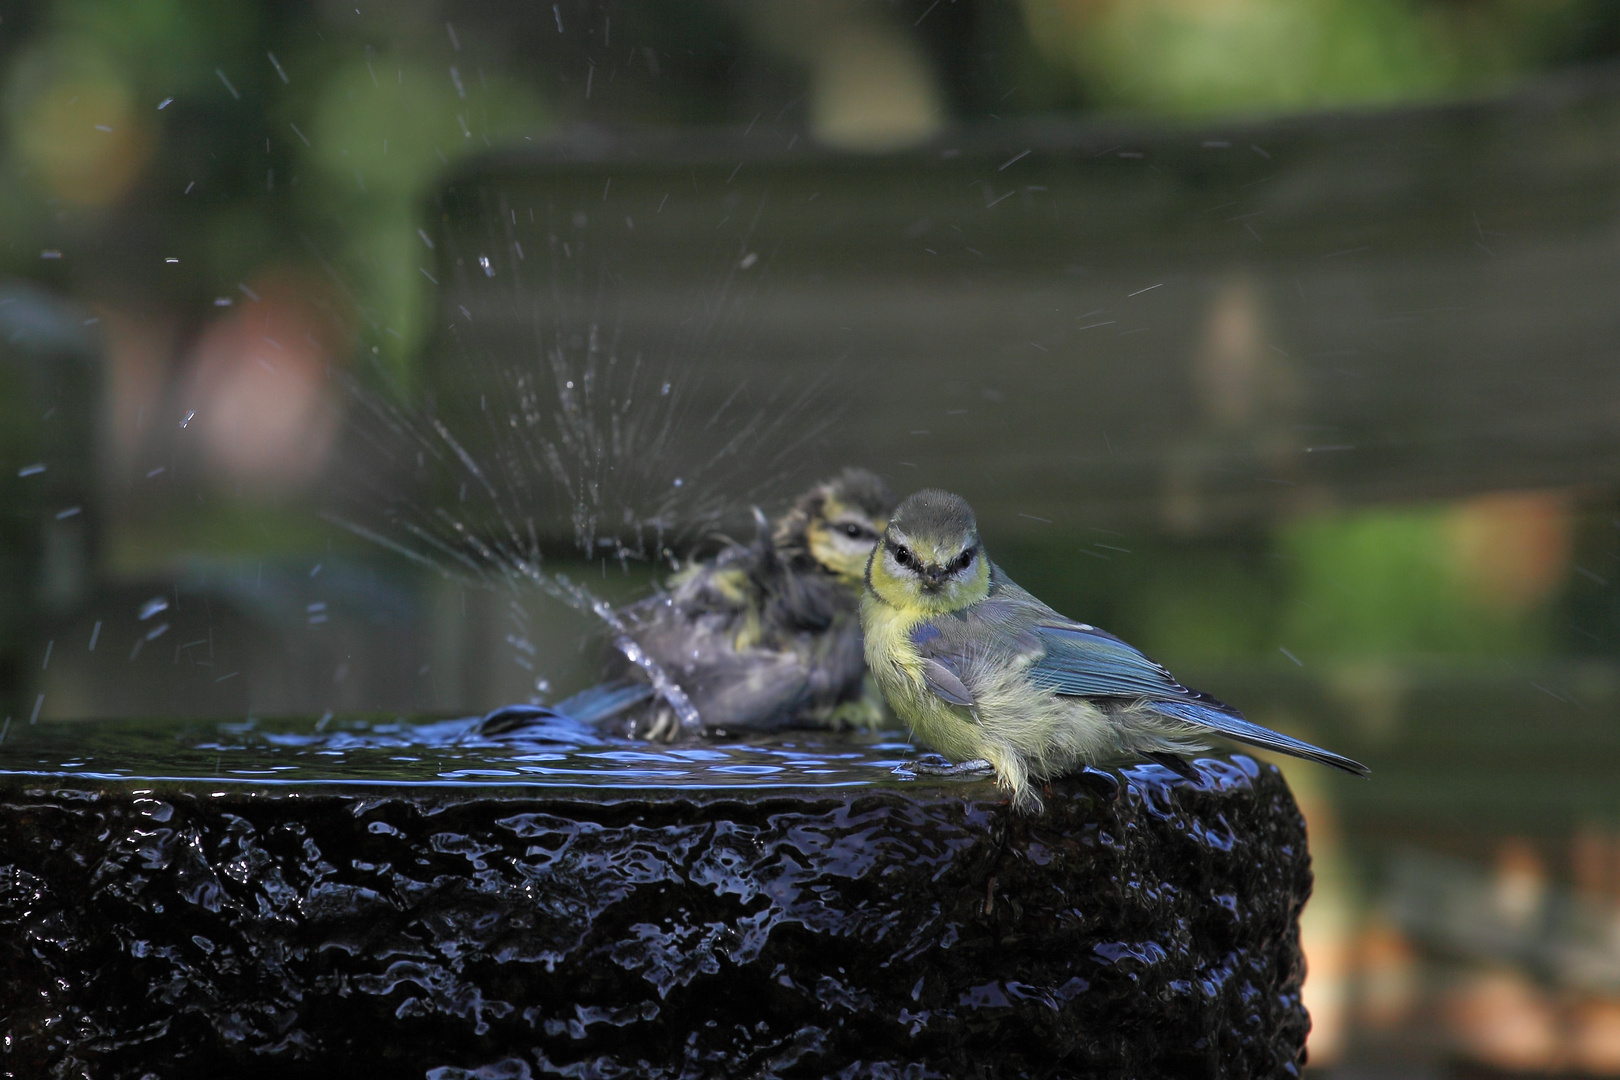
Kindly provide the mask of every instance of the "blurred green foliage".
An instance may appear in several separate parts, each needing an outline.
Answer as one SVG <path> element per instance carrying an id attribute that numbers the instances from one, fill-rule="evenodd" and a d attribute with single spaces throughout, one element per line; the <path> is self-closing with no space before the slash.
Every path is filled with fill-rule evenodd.
<path id="1" fill-rule="evenodd" d="M 166 96 L 193 96 L 213 90 L 218 84 L 214 69 L 224 67 L 240 70 L 244 59 L 255 51 L 267 21 L 260 5 L 249 0 L 58 0 L 48 6 L 47 47 L 69 52 L 80 50 L 102 52 L 134 85 L 141 97 Z"/>
<path id="2" fill-rule="evenodd" d="M 406 19 L 391 24 L 380 43 L 362 28 L 334 25 L 313 7 L 233 2 L 55 0 L 35 13 L 33 28 L 6 61 L 8 195 L 4 222 L 11 270 L 39 278 L 38 251 L 117 232 L 120 219 L 154 226 L 182 267 L 161 290 L 169 303 L 209 303 L 272 266 L 326 261 L 356 308 L 366 345 L 400 375 L 417 353 L 429 286 L 418 271 L 422 206 L 434 179 L 457 157 L 547 130 L 545 105 L 529 80 L 467 60 L 464 74 L 454 64 L 457 48 L 442 23 Z M 129 264 L 153 253 L 120 250 L 116 242 L 74 268 L 102 283 L 77 282 L 76 292 L 130 291 Z"/>
<path id="3" fill-rule="evenodd" d="M 994 558 L 1014 579 L 1065 615 L 1096 623 L 1171 663 L 1201 665 L 1275 655 L 1279 612 L 1288 595 L 1289 580 L 1279 560 L 1268 557 L 1269 542 L 1261 534 L 1183 542 L 1152 536 L 1094 536 L 1082 539 L 1064 537 L 1049 544 L 991 545 Z"/>
<path id="4" fill-rule="evenodd" d="M 1496 549 L 1482 553 L 1466 541 L 1477 509 L 1466 502 L 1313 514 L 1282 523 L 1274 533 L 1180 542 L 1152 536 L 1113 537 L 1107 545 L 1067 537 L 1050 545 L 1015 545 L 994 554 L 1013 577 L 1066 615 L 1099 623 L 1171 665 L 1212 668 L 1234 662 L 1278 664 L 1382 658 L 1526 658 L 1546 655 L 1558 642 L 1553 632 L 1569 577 L 1558 547 L 1523 543 L 1524 519 L 1537 524 L 1539 505 L 1501 507 L 1496 517 L 1507 530 Z M 1562 525 L 1556 517 L 1550 525 L 1555 539 Z"/>
<path id="5" fill-rule="evenodd" d="M 306 215 L 341 222 L 342 275 L 358 293 L 363 323 L 372 329 L 372 343 L 383 348 L 400 378 L 409 376 L 403 365 L 421 346 L 426 289 L 421 267 L 430 263 L 418 214 L 435 180 L 456 158 L 545 132 L 548 110 L 534 89 L 510 80 L 481 78 L 475 69 L 444 68 L 401 50 L 334 65 L 319 75 L 314 93 L 277 110 L 309 135 L 302 157 L 311 168 L 300 195 Z"/>
<path id="6" fill-rule="evenodd" d="M 1299 653 L 1347 657 L 1453 655 L 1481 656 L 1538 655 L 1549 645 L 1549 595 L 1531 596 L 1523 602 L 1499 603 L 1472 584 L 1455 540 L 1455 509 L 1445 506 L 1367 510 L 1306 518 L 1284 527 L 1277 543 L 1292 568 L 1290 598 L 1280 633 Z"/>
<path id="7" fill-rule="evenodd" d="M 1186 115 L 1397 103 L 1470 91 L 1589 53 L 1609 43 L 1614 31 L 1612 4 L 1589 0 L 1299 0 L 1023 0 L 1030 33 L 1042 56 L 1075 79 L 1081 99 L 1092 105 Z"/>

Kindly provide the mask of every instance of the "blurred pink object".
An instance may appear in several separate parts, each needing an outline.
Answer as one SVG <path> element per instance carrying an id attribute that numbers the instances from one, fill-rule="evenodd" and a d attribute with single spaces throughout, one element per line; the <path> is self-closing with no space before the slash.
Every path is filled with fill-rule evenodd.
<path id="1" fill-rule="evenodd" d="M 283 271 L 264 277 L 240 292 L 230 310 L 201 333 L 189 359 L 191 373 L 184 403 L 195 415 L 187 424 L 201 440 L 207 466 L 219 478 L 263 494 L 287 494 L 302 488 L 320 474 L 333 449 L 340 412 L 329 379 L 329 364 L 347 362 L 353 333 L 328 302 L 317 282 Z"/>

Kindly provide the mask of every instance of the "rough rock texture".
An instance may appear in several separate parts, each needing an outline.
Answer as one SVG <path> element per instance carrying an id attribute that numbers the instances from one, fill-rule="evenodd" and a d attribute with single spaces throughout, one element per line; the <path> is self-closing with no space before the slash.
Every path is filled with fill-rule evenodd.
<path id="1" fill-rule="evenodd" d="M 1236 755 L 1202 759 L 1198 785 L 1151 765 L 1058 783 L 1039 819 L 1011 818 L 989 785 L 935 782 L 812 790 L 328 789 L 315 793 L 190 782 L 161 785 L 0 775 L 0 1070 L 9 1076 L 120 1077 L 757 1077 L 1296 1076 L 1309 1021 L 1301 1004 L 1297 917 L 1311 885 L 1303 822 L 1278 772 Z"/>

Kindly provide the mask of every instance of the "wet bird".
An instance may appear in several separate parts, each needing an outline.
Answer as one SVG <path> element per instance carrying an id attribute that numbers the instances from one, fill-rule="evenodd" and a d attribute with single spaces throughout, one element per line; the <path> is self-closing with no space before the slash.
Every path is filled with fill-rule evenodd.
<path id="1" fill-rule="evenodd" d="M 1213 734 L 1367 775 L 1360 763 L 1250 722 L 1232 707 L 1180 684 L 1164 668 L 1127 643 L 1095 627 L 1066 618 L 1012 582 L 985 554 L 972 510 L 961 497 L 931 488 L 908 497 L 894 512 L 868 566 L 861 612 L 868 666 L 889 704 L 920 738 L 953 762 L 987 762 L 1018 810 L 1033 811 L 1042 806 L 1032 784 L 1086 765 L 1145 757 L 1186 776 L 1193 770 L 1180 756 L 1207 748 L 1206 736 Z"/>
<path id="2" fill-rule="evenodd" d="M 624 630 L 607 663 L 606 681 L 547 710 L 518 706 L 491 713 L 480 729 L 486 735 L 518 730 L 531 717 L 552 711 L 651 740 L 670 740 L 684 733 L 680 707 L 657 688 L 625 646 L 653 660 L 695 710 L 704 731 L 766 730 L 787 727 L 873 727 L 883 718 L 882 698 L 866 679 L 858 611 L 865 567 L 895 501 L 881 479 L 867 470 L 848 469 L 802 494 L 779 519 L 770 524 L 755 510 L 758 534 L 750 543 L 727 542 L 715 555 L 678 571 L 660 592 L 619 612 Z"/>

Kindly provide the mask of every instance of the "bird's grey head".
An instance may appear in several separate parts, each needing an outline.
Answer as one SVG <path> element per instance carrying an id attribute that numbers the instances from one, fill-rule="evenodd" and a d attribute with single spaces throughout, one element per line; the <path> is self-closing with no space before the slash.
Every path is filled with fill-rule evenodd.
<path id="1" fill-rule="evenodd" d="M 959 496 L 936 489 L 925 489 L 907 498 L 896 509 L 869 568 L 869 580 L 878 594 L 893 603 L 903 599 L 930 608 L 951 610 L 982 598 L 988 586 L 988 565 L 982 553 L 975 517 L 968 503 Z"/>
<path id="2" fill-rule="evenodd" d="M 848 468 L 832 479 L 816 485 L 798 498 L 792 508 L 777 522 L 772 539 L 783 556 L 805 568 L 818 567 L 858 587 L 870 555 L 886 523 L 895 501 L 880 477 L 864 469 Z"/>
<path id="3" fill-rule="evenodd" d="M 885 522 L 894 506 L 894 498 L 886 484 L 877 474 L 865 469 L 852 467 L 845 469 L 836 477 L 826 483 L 825 488 L 829 500 L 859 511 L 874 520 Z"/>

